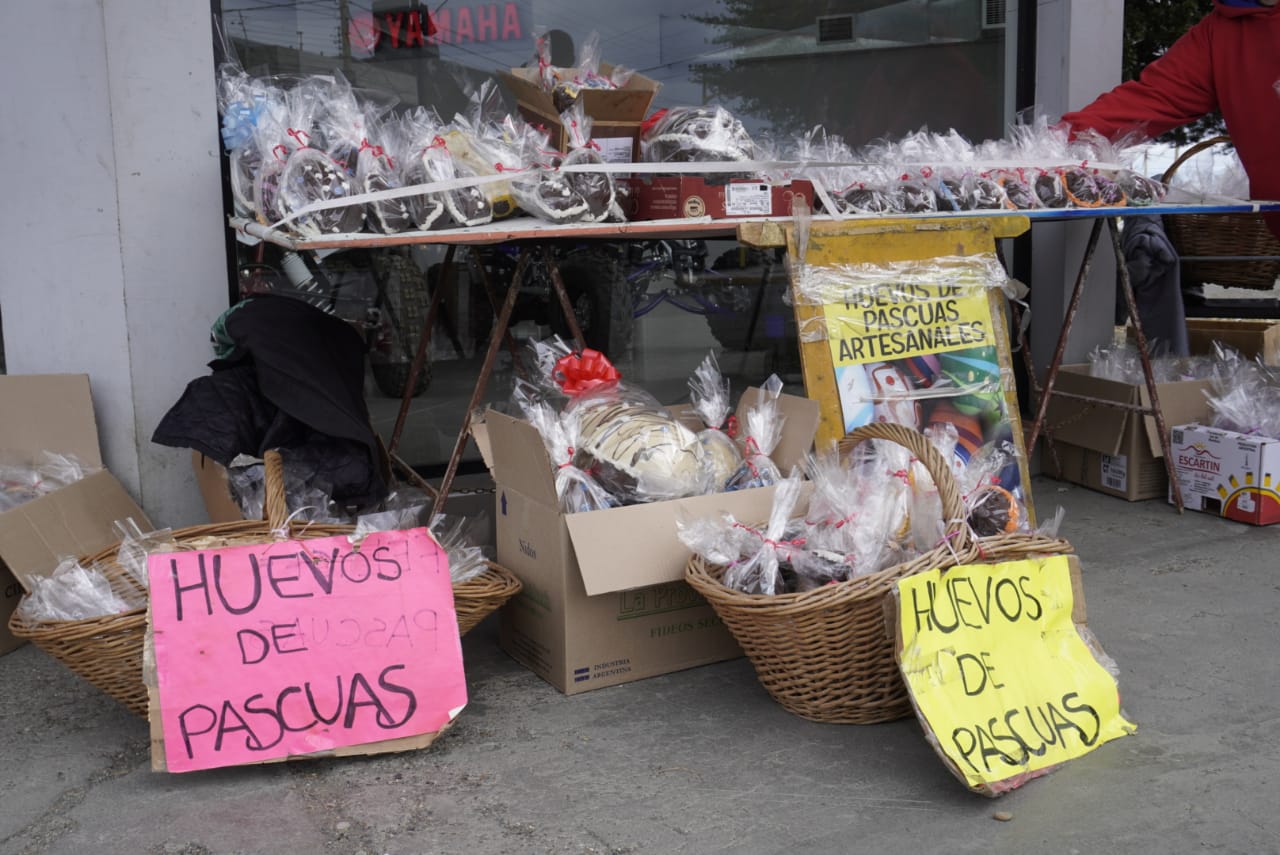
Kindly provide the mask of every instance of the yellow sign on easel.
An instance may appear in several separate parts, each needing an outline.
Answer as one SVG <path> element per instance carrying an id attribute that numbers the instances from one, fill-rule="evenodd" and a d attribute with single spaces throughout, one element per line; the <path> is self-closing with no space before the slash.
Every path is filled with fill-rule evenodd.
<path id="1" fill-rule="evenodd" d="M 924 431 L 935 428 L 941 436 L 955 435 L 954 464 L 960 469 L 986 445 L 1008 442 L 1017 452 L 1017 463 L 1000 473 L 1001 487 L 1021 494 L 1031 522 L 1035 517 L 1020 419 L 1002 286 L 1008 279 L 996 255 L 996 240 L 1020 235 L 1030 227 L 1026 216 L 977 216 L 929 219 L 874 218 L 834 222 L 811 222 L 807 228 L 789 227 L 783 231 L 792 267 L 792 298 L 798 326 L 806 395 L 820 403 L 821 417 L 815 443 L 820 448 L 837 441 L 853 429 L 873 421 L 893 422 Z M 740 240 L 762 246 L 783 236 L 740 228 Z"/>
<path id="2" fill-rule="evenodd" d="M 994 797 L 1136 729 L 1122 714 L 1116 680 L 1103 666 L 1080 632 L 1084 622 L 1078 570 L 1074 557 L 1056 556 L 995 564 L 969 565 L 917 574 L 898 582 L 896 615 L 899 664 L 914 705 L 931 742 L 950 770 L 973 790 Z"/>

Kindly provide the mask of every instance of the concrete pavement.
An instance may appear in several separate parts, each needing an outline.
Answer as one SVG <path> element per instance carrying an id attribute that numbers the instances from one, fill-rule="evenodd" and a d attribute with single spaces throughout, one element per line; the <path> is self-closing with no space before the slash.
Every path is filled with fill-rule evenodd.
<path id="1" fill-rule="evenodd" d="M 495 616 L 463 639 L 471 701 L 453 728 L 429 749 L 405 754 L 288 763 L 176 775 L 150 772 L 147 725 L 33 646 L 0 658 L 0 855 L 108 853 L 367 853 L 836 853 L 1280 853 L 1280 655 L 1280 529 L 1253 528 L 1190 512 L 1180 515 L 1161 501 L 1132 504 L 1038 477 L 1033 490 L 1042 517 L 1060 504 L 1067 510 L 1062 532 L 1080 553 L 1091 628 L 1120 667 L 1124 708 L 1139 730 L 995 801 L 972 795 L 942 767 L 914 719 L 876 726 L 823 725 L 792 716 L 767 697 L 744 659 L 565 698 L 497 649 Z"/>

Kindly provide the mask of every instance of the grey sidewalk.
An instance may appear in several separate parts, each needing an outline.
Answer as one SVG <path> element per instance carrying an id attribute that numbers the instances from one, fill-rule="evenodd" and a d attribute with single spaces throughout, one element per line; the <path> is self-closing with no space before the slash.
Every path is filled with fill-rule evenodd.
<path id="1" fill-rule="evenodd" d="M 996 801 L 969 794 L 940 764 L 914 720 L 865 727 L 816 724 L 788 714 L 762 691 L 745 659 L 570 697 L 562 696 L 498 650 L 494 617 L 463 640 L 471 701 L 454 727 L 429 749 L 408 754 L 288 763 L 173 776 L 149 771 L 147 726 L 32 646 L 0 658 L 0 853 L 468 853 L 1033 853 L 1280 852 L 1280 703 L 1280 529 L 1251 528 L 1153 502 L 1133 504 L 1038 477 L 1033 490 L 1042 516 L 1065 506 L 1064 530 L 1080 554 L 1091 627 L 1121 669 L 1122 706 L 1139 729 Z M 1014 815 L 1007 823 L 991 818 L 997 809 Z"/>

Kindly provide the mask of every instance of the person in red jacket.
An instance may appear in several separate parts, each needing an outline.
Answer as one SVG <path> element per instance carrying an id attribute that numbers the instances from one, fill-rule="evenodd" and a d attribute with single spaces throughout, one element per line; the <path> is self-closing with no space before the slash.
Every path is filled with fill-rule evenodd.
<path id="1" fill-rule="evenodd" d="M 1250 183 L 1250 197 L 1262 200 L 1280 200 L 1280 11 L 1275 0 L 1215 0 L 1214 8 L 1136 78 L 1104 94 L 1080 110 L 1062 115 L 1075 133 L 1091 128 L 1111 140 L 1136 131 L 1152 138 L 1219 109 Z M 1280 215 L 1265 215 L 1271 230 L 1280 237 Z"/>

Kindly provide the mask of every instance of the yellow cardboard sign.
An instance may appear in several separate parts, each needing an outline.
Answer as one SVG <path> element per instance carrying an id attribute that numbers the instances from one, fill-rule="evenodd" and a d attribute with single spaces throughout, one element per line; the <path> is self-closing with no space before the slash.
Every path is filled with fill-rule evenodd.
<path id="1" fill-rule="evenodd" d="M 1120 712 L 1117 683 L 1088 649 L 1073 620 L 1072 570 L 1066 555 L 988 565 L 971 565 L 917 574 L 898 582 L 898 627 L 901 670 L 919 714 L 947 763 L 972 789 L 997 793 L 1136 729 Z"/>
<path id="2" fill-rule="evenodd" d="M 823 307 L 833 362 L 836 367 L 900 359 L 996 344 L 986 282 L 973 283 L 958 278 L 950 282 L 906 282 L 898 284 L 877 284 L 851 290 L 845 303 L 825 303 Z"/>

